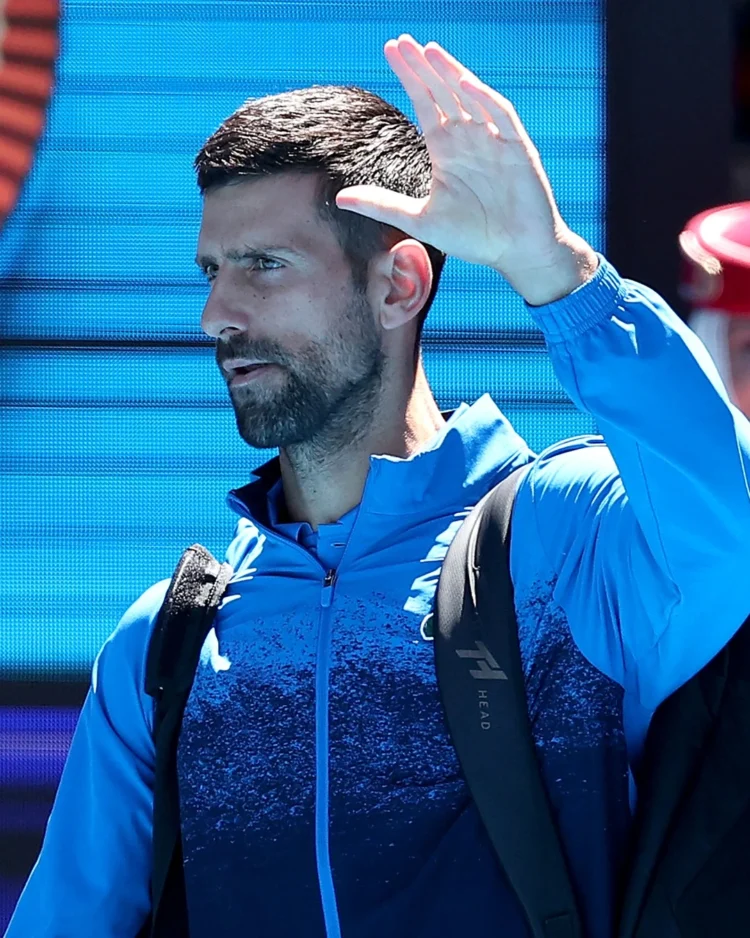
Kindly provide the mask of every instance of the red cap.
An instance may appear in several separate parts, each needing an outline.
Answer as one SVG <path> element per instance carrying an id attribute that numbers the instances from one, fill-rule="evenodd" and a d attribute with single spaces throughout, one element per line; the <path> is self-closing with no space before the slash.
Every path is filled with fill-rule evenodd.
<path id="1" fill-rule="evenodd" d="M 680 293 L 694 308 L 718 310 L 733 314 L 750 315 L 750 202 L 740 202 L 710 209 L 695 216 L 689 221 L 679 239 L 683 260 Z"/>

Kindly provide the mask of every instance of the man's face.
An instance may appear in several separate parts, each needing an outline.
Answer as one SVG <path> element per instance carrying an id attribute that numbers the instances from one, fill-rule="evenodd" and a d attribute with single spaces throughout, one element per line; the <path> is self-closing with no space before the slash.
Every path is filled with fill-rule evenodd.
<path id="1" fill-rule="evenodd" d="M 738 406 L 750 419 L 750 316 L 730 316 L 728 328 L 728 344 L 734 396 Z"/>
<path id="2" fill-rule="evenodd" d="M 316 178 L 292 172 L 224 186 L 205 195 L 197 258 L 212 286 L 201 320 L 203 331 L 217 339 L 216 360 L 227 382 L 241 437 L 253 447 L 283 447 L 317 440 L 332 443 L 350 441 L 367 430 L 380 390 L 384 357 L 380 330 L 366 297 L 354 288 L 350 266 L 331 228 L 318 217 L 315 202 Z"/>

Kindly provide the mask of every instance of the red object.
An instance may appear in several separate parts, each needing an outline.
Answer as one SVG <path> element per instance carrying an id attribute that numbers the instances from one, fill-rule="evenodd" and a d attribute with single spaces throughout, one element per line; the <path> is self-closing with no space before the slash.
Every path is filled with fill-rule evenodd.
<path id="1" fill-rule="evenodd" d="M 47 107 L 54 83 L 54 65 L 58 52 L 59 0 L 0 0 L 0 227 L 15 206 L 22 183 L 32 164 L 38 139 L 43 131 Z"/>
<path id="2" fill-rule="evenodd" d="M 741 202 L 713 208 L 694 216 L 687 224 L 679 239 L 683 260 L 681 295 L 695 308 L 718 310 L 733 314 L 750 315 L 750 202 Z"/>

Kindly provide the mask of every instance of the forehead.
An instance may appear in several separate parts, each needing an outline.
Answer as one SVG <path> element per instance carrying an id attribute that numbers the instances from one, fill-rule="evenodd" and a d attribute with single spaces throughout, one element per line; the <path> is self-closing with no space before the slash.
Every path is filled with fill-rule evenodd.
<path id="1" fill-rule="evenodd" d="M 316 253 L 336 247 L 338 243 L 332 230 L 319 215 L 316 202 L 318 177 L 310 174 L 288 172 L 274 176 L 255 178 L 225 185 L 204 195 L 201 227 L 198 241 L 199 253 L 212 253 L 236 250 L 238 246 L 271 245 L 287 244 L 298 251 Z"/>

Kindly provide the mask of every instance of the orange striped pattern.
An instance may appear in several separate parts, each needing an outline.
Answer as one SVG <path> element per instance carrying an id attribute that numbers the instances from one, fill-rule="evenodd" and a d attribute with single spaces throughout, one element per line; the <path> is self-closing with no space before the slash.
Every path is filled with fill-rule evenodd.
<path id="1" fill-rule="evenodd" d="M 44 127 L 46 110 L 54 82 L 54 63 L 58 53 L 59 0 L 0 0 L 0 227 L 15 205 L 21 185 L 32 164 L 37 142 Z"/>

